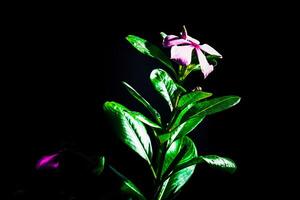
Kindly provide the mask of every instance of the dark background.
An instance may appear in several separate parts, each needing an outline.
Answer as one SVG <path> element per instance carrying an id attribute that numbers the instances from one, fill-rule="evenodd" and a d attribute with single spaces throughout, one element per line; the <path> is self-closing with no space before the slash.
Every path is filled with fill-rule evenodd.
<path id="1" fill-rule="evenodd" d="M 161 111 L 167 111 L 167 104 L 153 92 L 149 80 L 149 74 L 154 68 L 161 67 L 160 63 L 140 54 L 126 42 L 125 35 L 135 34 L 147 39 L 157 45 L 161 44 L 160 32 L 178 34 L 181 30 L 182 25 L 186 25 L 190 35 L 216 48 L 224 57 L 213 73 L 204 81 L 201 73 L 196 73 L 188 78 L 187 87 L 192 88 L 200 84 L 204 90 L 213 92 L 217 96 L 233 94 L 241 96 L 242 100 L 238 106 L 207 118 L 191 136 L 197 145 L 199 154 L 216 154 L 229 157 L 236 161 L 238 169 L 234 176 L 199 166 L 178 199 L 224 198 L 239 199 L 246 197 L 268 196 L 283 192 L 282 183 L 289 183 L 287 171 L 291 171 L 289 162 L 283 162 L 289 159 L 289 125 L 284 124 L 287 119 L 287 104 L 292 103 L 288 98 L 290 74 L 285 59 L 292 55 L 279 48 L 291 39 L 287 34 L 289 20 L 281 18 L 275 8 L 252 5 L 243 5 L 239 7 L 217 8 L 213 4 L 193 12 L 171 12 L 163 7 L 139 8 L 130 7 L 120 12 L 112 10 L 105 15 L 102 8 L 98 10 L 73 7 L 49 9 L 45 7 L 31 10 L 22 10 L 22 6 L 5 15 L 5 57 L 3 82 L 5 101 L 3 105 L 5 118 L 2 143 L 4 148 L 4 176 L 12 199 L 121 199 L 117 191 L 119 182 L 108 170 L 100 177 L 94 177 L 91 172 L 92 167 L 84 158 L 65 152 L 63 169 L 52 172 L 39 172 L 34 169 L 35 162 L 41 156 L 66 148 L 82 153 L 94 162 L 98 155 L 109 155 L 108 160 L 128 176 L 133 178 L 147 189 L 145 166 L 143 162 L 135 159 L 135 155 L 116 139 L 102 111 L 102 104 L 108 100 L 117 101 L 135 110 L 144 111 L 125 90 L 121 84 L 121 80 L 129 83 Z"/>

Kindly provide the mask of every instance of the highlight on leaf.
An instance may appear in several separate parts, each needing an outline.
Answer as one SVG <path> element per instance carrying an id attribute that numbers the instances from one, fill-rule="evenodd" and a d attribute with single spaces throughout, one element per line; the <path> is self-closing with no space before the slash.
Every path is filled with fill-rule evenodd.
<path id="1" fill-rule="evenodd" d="M 170 198 L 180 191 L 180 190 L 187 182 L 190 178 L 194 172 L 195 168 L 195 164 L 190 166 L 182 169 L 173 174 L 168 178 L 164 181 L 167 182 L 165 190 L 163 196 L 163 198 Z M 169 153 L 167 151 L 166 158 L 167 162 L 173 161 L 176 157 L 180 151 L 178 148 L 181 149 L 186 148 L 187 150 L 176 166 L 189 161 L 194 158 L 197 157 L 197 151 L 196 147 L 194 143 L 191 139 L 187 137 L 182 137 L 178 142 L 174 142 L 175 146 L 174 145 L 175 150 L 171 145 Z M 179 142 L 181 144 L 176 144 Z"/>
<path id="2" fill-rule="evenodd" d="M 127 83 L 126 82 L 122 82 L 123 84 L 131 95 L 137 100 L 145 106 L 145 109 L 146 107 L 159 124 L 160 126 L 161 124 L 161 117 L 157 110 L 152 107 L 150 103 L 146 100 L 131 86 Z"/>
<path id="3" fill-rule="evenodd" d="M 172 111 L 175 105 L 176 99 L 176 92 L 178 89 L 178 88 L 174 81 L 168 74 L 168 73 L 161 69 L 156 69 L 152 71 L 150 75 L 150 79 L 154 88 L 167 102 L 169 106 L 171 111 Z"/>
<path id="4" fill-rule="evenodd" d="M 195 104 L 185 115 L 184 118 L 185 119 L 196 116 L 203 115 L 210 115 L 219 112 L 223 111 L 232 107 L 239 103 L 240 99 L 240 97 L 236 96 L 222 96 L 224 97 L 219 97 L 203 101 L 200 102 Z"/>
<path id="5" fill-rule="evenodd" d="M 176 75 L 176 72 L 171 62 L 168 57 L 164 54 L 162 50 L 155 45 L 152 44 L 146 40 L 140 37 L 133 35 L 128 35 L 126 38 L 130 44 L 134 47 L 140 52 L 145 55 L 149 56 L 158 60 L 167 67 Z"/>
<path id="6" fill-rule="evenodd" d="M 112 171 L 113 172 L 120 178 L 121 178 L 122 183 L 121 184 L 121 191 L 132 196 L 133 197 L 139 200 L 147 200 L 147 199 L 137 186 L 131 181 L 117 170 L 114 167 L 110 166 L 109 167 Z"/>
<path id="7" fill-rule="evenodd" d="M 236 171 L 237 167 L 233 160 L 232 160 L 228 158 L 222 157 L 215 155 L 208 155 L 204 156 L 201 156 L 194 158 L 187 162 L 183 163 L 175 168 L 173 173 L 181 170 L 187 167 L 197 164 L 205 163 L 214 168 L 222 170 L 229 173 L 233 173 Z"/>
<path id="8" fill-rule="evenodd" d="M 143 123 L 133 117 L 130 113 L 127 108 L 120 104 L 115 102 L 106 102 L 104 105 L 104 110 L 109 114 L 111 118 L 114 122 L 117 129 L 117 133 L 119 134 L 119 138 L 129 147 L 138 154 L 144 159 L 151 165 L 152 154 L 152 148 L 151 141 L 146 129 L 143 124 Z"/>
<path id="9" fill-rule="evenodd" d="M 104 172 L 105 164 L 105 157 L 104 156 L 100 156 L 98 160 L 97 166 L 95 170 L 96 175 L 98 175 L 102 174 L 103 170 Z"/>

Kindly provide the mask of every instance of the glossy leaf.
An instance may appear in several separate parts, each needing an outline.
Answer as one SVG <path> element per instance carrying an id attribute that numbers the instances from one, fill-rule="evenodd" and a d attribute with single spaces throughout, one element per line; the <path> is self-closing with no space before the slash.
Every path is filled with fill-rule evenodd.
<path id="1" fill-rule="evenodd" d="M 182 119 L 189 110 L 199 101 L 206 98 L 210 97 L 213 94 L 211 93 L 200 91 L 194 91 L 187 94 L 183 95 L 180 99 L 178 103 L 178 108 L 181 109 L 175 120 L 175 121 L 172 126 L 172 129 L 177 126 L 180 125 Z"/>
<path id="2" fill-rule="evenodd" d="M 96 175 L 100 175 L 103 171 L 105 167 L 105 157 L 104 156 L 100 156 L 98 162 L 97 166 L 95 170 Z"/>
<path id="3" fill-rule="evenodd" d="M 136 48 L 137 50 L 143 54 L 157 59 L 166 66 L 175 74 L 176 74 L 176 71 L 174 69 L 170 60 L 164 53 L 161 49 L 156 46 L 152 44 L 146 40 L 137 36 L 132 35 L 128 35 L 126 38 L 132 46 Z"/>
<path id="4" fill-rule="evenodd" d="M 111 117 L 114 121 L 116 128 L 118 128 L 117 133 L 119 134 L 119 138 L 134 151 L 140 155 L 143 158 L 151 165 L 152 153 L 152 148 L 150 138 L 143 123 L 141 122 L 131 115 L 127 108 L 115 102 L 106 102 L 104 105 L 104 109 Z"/>
<path id="5" fill-rule="evenodd" d="M 197 151 L 195 145 L 192 140 L 187 137 L 184 137 L 174 142 L 171 146 L 167 152 L 165 161 L 164 166 L 169 166 L 171 162 L 175 159 L 176 155 L 180 152 L 180 149 L 186 148 L 187 150 L 183 157 L 182 158 L 178 163 L 178 165 L 189 161 L 196 157 L 197 157 Z M 196 165 L 192 165 L 179 171 L 175 173 L 167 179 L 168 183 L 165 190 L 163 197 L 164 198 L 166 198 L 178 192 L 189 179 L 192 175 L 194 171 Z"/>
<path id="6" fill-rule="evenodd" d="M 197 117 L 191 118 L 176 128 L 172 131 L 171 142 L 173 142 L 175 140 L 188 134 L 192 131 L 201 123 L 204 118 L 204 116 L 201 116 Z"/>
<path id="7" fill-rule="evenodd" d="M 236 96 L 225 96 L 221 97 L 215 98 L 212 99 L 199 102 L 192 107 L 185 115 L 184 118 L 186 119 L 190 117 L 204 115 L 202 116 L 213 114 L 227 109 L 234 106 L 235 105 L 240 102 L 240 97 Z"/>
<path id="8" fill-rule="evenodd" d="M 195 117 L 191 118 L 180 125 L 174 129 L 169 133 L 167 133 L 168 136 L 165 135 L 167 134 L 163 134 L 159 136 L 160 140 L 162 143 L 167 141 L 168 139 L 170 144 L 175 140 L 186 135 L 196 128 L 201 122 L 203 120 L 205 116 L 198 116 L 200 117 Z"/>
<path id="9" fill-rule="evenodd" d="M 164 194 L 165 191 L 169 181 L 169 179 L 166 179 L 168 180 L 164 181 L 160 188 L 160 190 L 158 192 L 157 198 L 154 199 L 161 200 L 163 198 Z"/>
<path id="10" fill-rule="evenodd" d="M 139 200 L 147 200 L 145 196 L 142 193 L 138 187 L 131 181 L 118 171 L 114 168 L 111 166 L 110 165 L 110 169 L 117 175 L 122 179 L 121 190 L 123 192 Z"/>
<path id="11" fill-rule="evenodd" d="M 228 158 L 222 157 L 215 155 L 209 155 L 205 156 L 202 156 L 202 159 L 208 164 L 213 167 L 215 167 L 226 171 L 230 173 L 232 173 L 236 171 L 236 165 L 233 160 L 232 160 Z"/>
<path id="12" fill-rule="evenodd" d="M 135 183 L 133 183 L 127 179 L 127 180 L 124 181 L 121 186 L 121 191 L 123 191 L 125 193 L 129 194 L 134 197 L 140 200 L 147 200 L 146 198 L 141 192 L 138 187 L 133 184 Z"/>
<path id="13" fill-rule="evenodd" d="M 178 155 L 183 145 L 183 138 L 178 140 L 177 140 L 172 143 L 172 144 L 168 149 L 165 156 L 165 160 L 163 161 L 162 174 L 164 174 L 177 155 Z"/>
<path id="14" fill-rule="evenodd" d="M 175 121 L 172 125 L 171 129 L 173 130 L 175 127 L 179 126 L 182 120 L 182 119 L 185 115 L 197 102 L 194 102 L 188 105 L 182 110 L 181 110 L 177 116 L 176 117 Z"/>
<path id="15" fill-rule="evenodd" d="M 183 69 L 183 73 L 181 73 L 180 79 L 183 80 L 192 72 L 194 71 L 198 71 L 201 70 L 200 65 L 201 64 L 191 64 L 187 66 Z"/>
<path id="16" fill-rule="evenodd" d="M 206 58 L 209 63 L 215 66 L 219 63 L 218 62 L 221 58 L 219 56 L 213 55 L 206 55 Z M 192 58 L 192 63 L 197 63 L 198 61 L 198 57 L 195 55 L 193 55 Z M 200 65 L 196 65 L 198 66 L 195 66 L 193 71 L 199 71 L 201 70 Z"/>
<path id="17" fill-rule="evenodd" d="M 205 156 L 200 156 L 189 161 L 185 163 L 183 163 L 177 166 L 174 171 L 175 172 L 190 166 L 195 164 L 206 163 L 210 166 L 215 168 L 223 170 L 230 173 L 234 173 L 235 172 L 237 167 L 233 160 L 232 160 L 228 158 L 222 157 L 215 155 L 207 155 Z"/>
<path id="18" fill-rule="evenodd" d="M 146 117 L 142 114 L 138 112 L 135 112 L 131 111 L 130 113 L 131 115 L 145 124 L 146 124 L 151 127 L 161 129 L 161 127 L 157 124 L 152 121 L 148 118 Z"/>
<path id="19" fill-rule="evenodd" d="M 178 91 L 179 89 L 181 93 L 186 93 L 187 91 L 184 87 L 179 84 L 176 83 L 176 85 L 178 89 Z"/>
<path id="20" fill-rule="evenodd" d="M 147 101 L 132 87 L 127 83 L 126 82 L 122 82 L 130 94 L 141 103 L 145 106 L 156 120 L 160 125 L 161 123 L 161 117 L 159 113 L 158 114 L 157 110 L 152 107 L 148 101 Z"/>
<path id="21" fill-rule="evenodd" d="M 156 69 L 152 71 L 150 77 L 152 83 L 154 87 L 159 93 L 167 102 L 172 112 L 176 99 L 176 92 L 178 88 L 174 81 L 172 79 L 168 74 L 168 73 L 161 69 Z"/>
<path id="22" fill-rule="evenodd" d="M 196 102 L 209 97 L 213 94 L 211 93 L 200 91 L 194 91 L 192 92 L 191 92 L 182 96 L 181 97 L 178 103 L 179 110 L 180 109 L 181 109 L 194 102 Z"/>
<path id="23" fill-rule="evenodd" d="M 207 61 L 215 66 L 218 64 L 218 60 L 220 60 L 220 57 L 215 55 L 207 55 L 206 57 Z"/>

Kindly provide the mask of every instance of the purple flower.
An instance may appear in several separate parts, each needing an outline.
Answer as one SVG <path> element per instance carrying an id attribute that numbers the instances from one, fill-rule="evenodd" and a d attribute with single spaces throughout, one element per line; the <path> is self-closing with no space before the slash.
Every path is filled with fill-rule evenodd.
<path id="1" fill-rule="evenodd" d="M 36 169 L 41 169 L 45 168 L 50 169 L 57 169 L 59 166 L 60 165 L 58 161 L 57 160 L 60 154 L 61 153 L 54 153 L 56 154 L 46 155 L 39 159 L 36 165 Z"/>
<path id="2" fill-rule="evenodd" d="M 163 42 L 163 46 L 166 47 L 171 47 L 171 59 L 175 61 L 179 64 L 185 66 L 191 64 L 192 54 L 193 50 L 195 50 L 197 55 L 201 70 L 204 75 L 205 79 L 206 78 L 208 74 L 212 72 L 214 68 L 213 65 L 210 65 L 207 60 L 203 52 L 201 51 L 203 51 L 211 55 L 217 56 L 221 58 L 222 58 L 221 54 L 220 54 L 213 48 L 207 44 L 200 45 L 199 41 L 189 36 L 187 33 L 185 26 L 184 27 L 180 37 L 173 35 L 168 35 L 164 38 Z"/>

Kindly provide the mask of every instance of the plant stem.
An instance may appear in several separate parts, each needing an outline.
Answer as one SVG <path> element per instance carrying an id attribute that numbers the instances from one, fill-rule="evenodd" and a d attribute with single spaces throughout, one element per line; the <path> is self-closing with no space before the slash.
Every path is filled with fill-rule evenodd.
<path id="1" fill-rule="evenodd" d="M 162 197 L 167 185 L 164 184 L 166 180 L 164 178 L 163 173 L 162 175 L 163 166 L 167 151 L 170 145 L 169 142 L 169 141 L 162 144 L 160 143 L 158 143 L 159 147 L 159 149 L 157 157 L 157 167 L 156 171 L 152 168 L 150 169 L 153 170 L 153 175 L 156 172 L 156 188 L 154 196 L 154 200 L 161 200 Z M 179 111 L 178 107 L 178 103 L 181 95 L 181 92 L 179 92 L 176 97 L 176 100 L 174 105 L 174 109 L 172 113 L 171 112 L 171 117 L 169 122 L 166 127 L 162 127 L 165 132 L 169 132 L 174 122 L 175 121 Z M 182 85 L 183 82 L 184 81 L 179 79 L 178 84 L 181 85 Z"/>
<path id="2" fill-rule="evenodd" d="M 157 179 L 157 175 L 154 168 L 152 164 L 150 164 L 150 168 L 155 179 Z"/>

